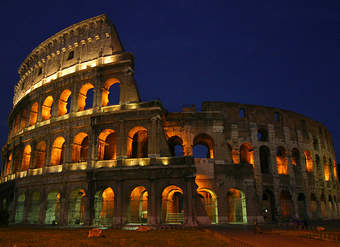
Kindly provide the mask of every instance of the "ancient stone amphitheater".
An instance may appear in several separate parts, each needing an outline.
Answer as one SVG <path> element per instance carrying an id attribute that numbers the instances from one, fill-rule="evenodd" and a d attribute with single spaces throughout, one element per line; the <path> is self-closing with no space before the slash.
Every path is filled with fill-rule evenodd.
<path id="1" fill-rule="evenodd" d="M 222 102 L 204 102 L 198 112 L 194 106 L 183 108 L 182 112 L 168 112 L 159 101 L 141 102 L 134 76 L 134 56 L 124 50 L 115 28 L 104 14 L 68 27 L 43 42 L 31 52 L 19 68 L 20 79 L 15 88 L 13 107 L 9 117 L 10 131 L 6 145 L 2 149 L 2 161 L 0 192 L 0 209 L 9 211 L 11 224 L 31 224 L 121 226 L 140 224 L 158 225 L 169 224 L 197 225 L 201 224 L 246 223 L 269 221 L 284 221 L 295 218 L 306 219 L 334 219 L 340 217 L 340 193 L 335 163 L 335 154 L 330 133 L 321 123 L 297 113 L 270 107 Z M 118 97 L 111 97 L 118 91 Z"/>

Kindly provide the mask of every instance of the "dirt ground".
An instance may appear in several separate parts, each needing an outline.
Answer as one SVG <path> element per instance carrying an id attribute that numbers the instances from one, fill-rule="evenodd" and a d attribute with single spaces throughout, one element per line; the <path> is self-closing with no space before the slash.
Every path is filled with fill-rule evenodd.
<path id="1" fill-rule="evenodd" d="M 18 227 L 4 227 L 0 228 L 0 247 L 77 247 L 112 246 L 116 247 L 125 246 L 140 247 L 144 246 L 151 247 L 191 247 L 189 246 L 199 247 L 210 246 L 215 247 L 224 246 L 239 247 L 243 243 L 249 244 L 249 247 L 281 247 L 285 246 L 294 247 L 331 247 L 340 246 L 340 242 L 322 240 L 310 239 L 306 237 L 307 231 L 271 225 L 261 225 L 262 233 L 255 233 L 252 226 L 238 225 L 225 225 L 206 228 L 182 229 L 154 230 L 143 232 L 110 229 L 104 230 L 104 237 L 100 238 L 90 239 L 87 237 L 89 229 L 62 229 L 40 228 Z M 340 221 L 336 222 L 318 224 L 325 227 L 327 232 L 336 232 L 340 235 Z M 242 241 L 230 245 L 227 241 L 231 239 Z"/>

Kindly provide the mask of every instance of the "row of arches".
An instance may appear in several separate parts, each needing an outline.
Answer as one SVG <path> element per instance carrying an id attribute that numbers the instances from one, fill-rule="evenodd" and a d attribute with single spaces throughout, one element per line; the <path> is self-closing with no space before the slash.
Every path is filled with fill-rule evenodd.
<path id="1" fill-rule="evenodd" d="M 32 192 L 29 199 L 26 203 L 26 194 L 22 193 L 17 197 L 15 213 L 15 223 L 21 223 L 25 221 L 32 224 L 36 224 L 42 222 L 45 224 L 57 224 L 61 223 L 61 211 L 67 212 L 67 225 L 80 225 L 85 223 L 86 214 L 91 215 L 87 211 L 88 197 L 84 189 L 78 188 L 71 191 L 67 198 L 63 199 L 61 193 L 54 191 L 49 192 L 46 199 L 42 200 L 40 192 Z M 159 206 L 161 223 L 166 224 L 184 224 L 184 209 L 185 197 L 182 188 L 176 185 L 169 185 L 163 189 Z M 117 205 L 116 193 L 112 187 L 106 187 L 96 192 L 93 201 L 93 217 L 92 224 L 99 226 L 108 226 L 113 224 L 116 215 Z M 126 223 L 131 224 L 144 224 L 148 223 L 148 215 L 150 207 L 149 196 L 149 192 L 145 186 L 137 186 L 131 191 L 127 201 L 125 213 Z M 226 203 L 228 210 L 228 223 L 247 223 L 247 214 L 245 193 L 235 188 L 230 188 L 227 193 Z M 206 214 L 212 224 L 218 224 L 218 214 L 217 199 L 215 194 L 211 189 L 201 188 L 196 191 L 204 207 Z M 67 206 L 63 209 L 62 200 L 67 201 Z"/>
<path id="2" fill-rule="evenodd" d="M 41 121 L 51 119 L 52 115 L 56 114 L 56 116 L 62 116 L 69 113 L 74 109 L 74 111 L 81 111 L 89 109 L 93 107 L 95 99 L 94 94 L 95 87 L 92 83 L 88 82 L 88 83 L 83 84 L 79 90 L 77 99 L 74 97 L 72 98 L 72 92 L 71 89 L 66 89 L 62 91 L 56 100 L 52 95 L 48 95 L 43 101 L 41 105 Z M 11 134 L 14 135 L 20 130 L 32 125 L 36 124 L 38 120 L 39 110 L 39 102 L 34 102 L 30 107 L 29 113 L 26 108 L 22 112 L 18 113 L 14 119 L 13 126 L 11 129 Z M 105 82 L 103 87 L 99 92 L 101 91 L 101 106 L 115 105 L 119 104 L 120 90 L 120 81 L 115 78 L 111 78 Z M 54 107 L 57 107 L 57 109 L 54 113 Z M 72 102 L 72 99 L 78 101 L 76 102 Z M 73 108 L 71 104 L 75 104 Z"/>
<path id="3" fill-rule="evenodd" d="M 47 149 L 46 141 L 41 141 L 35 146 L 32 164 L 31 166 L 32 147 L 28 143 L 24 148 L 22 155 L 20 151 L 16 150 L 13 157 L 12 153 L 8 156 L 7 167 L 4 175 L 9 175 L 10 173 L 14 173 L 18 171 L 24 171 L 31 167 L 31 168 L 35 169 L 44 167 L 46 163 Z M 139 126 L 132 128 L 129 132 L 127 142 L 127 150 L 129 158 L 143 158 L 148 157 L 148 132 L 146 128 Z M 98 135 L 97 148 L 97 160 L 112 160 L 116 159 L 117 149 L 117 139 L 116 132 L 112 129 L 105 129 Z M 79 132 L 73 139 L 71 147 L 72 151 L 71 163 L 85 162 L 88 160 L 89 152 L 89 137 L 87 133 L 83 132 Z M 63 164 L 65 160 L 65 138 L 62 136 L 58 136 L 52 143 L 50 155 L 50 165 L 54 166 Z"/>

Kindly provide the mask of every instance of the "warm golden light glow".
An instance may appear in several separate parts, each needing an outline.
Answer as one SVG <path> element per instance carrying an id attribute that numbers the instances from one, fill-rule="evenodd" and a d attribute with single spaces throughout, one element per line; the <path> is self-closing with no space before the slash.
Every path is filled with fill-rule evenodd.
<path id="1" fill-rule="evenodd" d="M 111 129 L 105 129 L 99 134 L 98 138 L 98 142 L 97 159 L 100 160 L 112 160 L 116 159 L 117 142 L 116 138 L 115 131 Z"/>
<path id="2" fill-rule="evenodd" d="M 330 175 L 329 164 L 327 163 L 327 159 L 328 158 L 324 157 L 323 158 L 324 166 L 323 164 L 324 172 L 324 177 L 325 181 L 329 181 L 330 179 Z"/>
<path id="3" fill-rule="evenodd" d="M 80 162 L 87 161 L 88 155 L 89 139 L 87 134 L 83 132 L 79 132 L 74 138 L 72 146 L 72 162 Z"/>
<path id="4" fill-rule="evenodd" d="M 34 125 L 37 121 L 38 113 L 38 102 L 34 102 L 32 105 L 30 112 L 29 124 L 30 126 Z"/>
<path id="5" fill-rule="evenodd" d="M 60 116 L 64 115 L 68 113 L 67 104 L 68 104 L 68 100 L 72 92 L 68 89 L 66 89 L 61 93 L 58 104 L 58 116 Z"/>
<path id="6" fill-rule="evenodd" d="M 308 172 L 312 172 L 313 170 L 313 162 L 311 152 L 308 150 L 307 149 L 304 153 L 305 157 L 306 171 Z"/>
<path id="7" fill-rule="evenodd" d="M 51 112 L 53 101 L 53 97 L 51 96 L 47 96 L 42 106 L 42 118 L 43 120 L 47 120 L 51 118 Z"/>
<path id="8" fill-rule="evenodd" d="M 63 164 L 64 160 L 64 147 L 65 139 L 62 137 L 60 136 L 56 138 L 52 146 L 51 157 L 51 162 L 50 162 L 52 166 L 60 165 Z"/>
<path id="9" fill-rule="evenodd" d="M 141 126 L 134 126 L 129 132 L 127 142 L 127 153 L 129 158 L 143 158 L 147 157 L 148 153 L 147 151 L 148 147 L 147 148 L 148 142 L 148 134 L 147 129 Z"/>
<path id="10" fill-rule="evenodd" d="M 285 149 L 283 147 L 279 147 L 277 151 L 276 157 L 277 167 L 278 174 L 285 175 L 289 174 L 288 173 L 288 158 Z"/>
<path id="11" fill-rule="evenodd" d="M 337 170 L 336 163 L 334 159 L 333 161 L 333 169 L 334 179 L 337 180 L 338 179 Z"/>
<path id="12" fill-rule="evenodd" d="M 83 111 L 85 109 L 86 105 L 86 101 L 88 90 L 92 89 L 93 88 L 95 87 L 90 83 L 85 83 L 87 84 L 84 84 L 81 88 L 79 92 L 78 99 L 78 111 Z"/>
<path id="13" fill-rule="evenodd" d="M 110 91 L 109 91 L 111 86 L 117 83 L 121 83 L 120 82 L 119 80 L 115 78 L 110 78 L 112 79 L 107 80 L 104 85 L 104 88 L 102 90 L 102 106 L 107 106 L 109 102 L 109 98 L 108 98 Z"/>
<path id="14" fill-rule="evenodd" d="M 6 172 L 6 176 L 8 176 L 10 174 L 12 166 L 12 153 L 10 153 L 10 155 L 8 157 L 7 165 Z"/>
<path id="15" fill-rule="evenodd" d="M 26 145 L 24 149 L 24 151 L 22 161 L 22 171 L 26 171 L 29 168 L 31 155 L 31 147 L 30 145 Z"/>
<path id="16" fill-rule="evenodd" d="M 43 141 L 42 141 L 37 144 L 35 152 L 35 157 L 34 168 L 43 168 L 45 165 L 46 146 L 46 143 Z"/>
<path id="17" fill-rule="evenodd" d="M 242 163 L 246 163 L 251 164 L 254 168 L 254 159 L 253 148 L 251 147 L 250 143 L 243 143 L 240 147 L 240 162 Z"/>

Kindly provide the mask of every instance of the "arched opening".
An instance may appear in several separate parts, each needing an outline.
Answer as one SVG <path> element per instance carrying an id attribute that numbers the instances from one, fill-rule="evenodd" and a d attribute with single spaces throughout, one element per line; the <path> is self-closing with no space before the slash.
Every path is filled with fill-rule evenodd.
<path id="1" fill-rule="evenodd" d="M 98 139 L 98 147 L 97 156 L 98 160 L 112 160 L 116 159 L 117 141 L 117 139 L 115 131 L 111 129 L 105 129 L 99 134 Z"/>
<path id="2" fill-rule="evenodd" d="M 262 141 L 264 142 L 268 141 L 268 133 L 267 129 L 263 128 L 259 128 L 261 129 L 258 129 L 257 136 L 258 141 Z"/>
<path id="3" fill-rule="evenodd" d="M 93 92 L 94 86 L 90 83 L 85 83 L 81 88 L 79 92 L 78 99 L 78 111 L 80 111 L 88 109 L 93 107 Z"/>
<path id="4" fill-rule="evenodd" d="M 213 139 L 208 135 L 203 133 L 198 135 L 194 138 L 193 145 L 193 156 L 196 158 L 208 158 L 213 159 L 214 157 L 214 144 Z"/>
<path id="5" fill-rule="evenodd" d="M 313 141 L 313 146 L 315 150 L 319 150 L 319 143 L 317 138 L 314 138 Z"/>
<path id="6" fill-rule="evenodd" d="M 61 194 L 57 192 L 49 192 L 47 197 L 47 201 L 45 219 L 45 224 L 50 224 L 54 225 L 59 223 L 60 209 L 60 204 Z"/>
<path id="7" fill-rule="evenodd" d="M 87 161 L 88 155 L 89 139 L 87 134 L 83 132 L 79 132 L 74 138 L 72 146 L 72 162 L 83 162 Z"/>
<path id="8" fill-rule="evenodd" d="M 215 193 L 209 189 L 201 188 L 203 189 L 198 189 L 197 192 L 201 200 L 207 214 L 210 220 L 211 224 L 217 224 L 218 222 L 218 216 L 217 199 Z"/>
<path id="9" fill-rule="evenodd" d="M 324 195 L 325 194 L 321 194 L 320 200 L 321 212 L 322 218 L 327 218 L 328 214 L 326 206 L 326 199 Z"/>
<path id="10" fill-rule="evenodd" d="M 6 172 L 6 176 L 7 176 L 11 173 L 12 165 L 12 156 L 13 156 L 11 152 L 8 157 L 7 164 Z"/>
<path id="11" fill-rule="evenodd" d="M 134 188 L 131 193 L 130 195 L 129 202 L 128 213 L 127 217 L 128 223 L 134 223 L 136 224 L 147 223 L 148 213 L 148 192 L 145 187 L 141 186 L 137 186 L 139 187 Z"/>
<path id="12" fill-rule="evenodd" d="M 112 188 L 109 187 L 105 189 L 105 190 L 97 192 L 95 196 L 95 203 L 94 201 L 95 208 L 95 215 L 94 224 L 98 226 L 109 226 L 113 224 L 114 210 L 114 192 Z"/>
<path id="13" fill-rule="evenodd" d="M 61 93 L 58 104 L 58 116 L 61 116 L 66 114 L 70 112 L 71 97 L 70 96 L 72 93 L 68 88 Z"/>
<path id="14" fill-rule="evenodd" d="M 68 224 L 71 225 L 80 225 L 84 223 L 85 202 L 85 197 L 86 195 L 84 190 L 82 189 L 76 189 L 71 192 L 71 193 L 69 197 L 68 206 L 69 206 L 68 211 Z"/>
<path id="15" fill-rule="evenodd" d="M 168 139 L 168 144 L 171 156 L 178 157 L 183 157 L 183 141 L 180 137 L 176 136 L 173 136 Z"/>
<path id="16" fill-rule="evenodd" d="M 37 144 L 35 152 L 35 157 L 34 168 L 43 168 L 45 166 L 46 148 L 46 143 L 43 141 L 42 141 Z"/>
<path id="17" fill-rule="evenodd" d="M 47 96 L 43 103 L 42 108 L 42 113 L 41 111 L 42 116 L 42 120 L 47 120 L 51 118 L 52 107 L 53 103 L 53 97 L 51 96 Z"/>
<path id="18" fill-rule="evenodd" d="M 253 150 L 250 144 L 248 143 L 243 143 L 240 147 L 240 163 L 244 163 L 251 164 L 253 167 L 254 165 L 254 161 Z"/>
<path id="19" fill-rule="evenodd" d="M 308 150 L 307 149 L 304 153 L 305 159 L 306 171 L 308 172 L 312 172 L 313 170 L 313 162 L 311 152 Z"/>
<path id="20" fill-rule="evenodd" d="M 37 121 L 38 113 L 38 102 L 34 102 L 31 107 L 29 119 L 29 124 L 30 126 L 34 125 Z"/>
<path id="21" fill-rule="evenodd" d="M 316 197 L 314 193 L 311 193 L 310 202 L 310 207 L 312 215 L 312 218 L 315 219 L 317 218 L 318 214 L 318 205 Z"/>
<path id="22" fill-rule="evenodd" d="M 331 216 L 334 217 L 336 215 L 335 212 L 335 208 L 333 202 L 332 196 L 330 194 L 328 197 L 328 205 L 329 211 Z"/>
<path id="23" fill-rule="evenodd" d="M 271 222 L 275 220 L 275 198 L 273 192 L 269 190 L 265 190 L 263 193 L 262 198 L 263 214 L 264 220 L 266 222 Z"/>
<path id="24" fill-rule="evenodd" d="M 280 196 L 281 214 L 283 218 L 292 218 L 293 216 L 293 204 L 291 196 L 292 195 L 288 192 L 290 191 L 283 190 L 285 191 L 281 191 Z"/>
<path id="25" fill-rule="evenodd" d="M 278 174 L 284 175 L 288 175 L 288 160 L 287 156 L 286 151 L 283 147 L 278 147 L 277 149 L 276 156 L 277 168 Z"/>
<path id="26" fill-rule="evenodd" d="M 64 163 L 64 157 L 65 143 L 65 139 L 62 137 L 60 136 L 56 138 L 52 146 L 51 159 L 51 165 L 60 165 Z"/>
<path id="27" fill-rule="evenodd" d="M 259 151 L 260 155 L 260 159 L 261 173 L 268 174 L 270 174 L 270 151 L 268 147 L 266 146 L 261 146 Z"/>
<path id="28" fill-rule="evenodd" d="M 23 171 L 28 170 L 30 164 L 31 154 L 31 147 L 30 145 L 26 145 L 24 149 L 24 151 L 22 161 L 22 168 L 21 170 Z"/>
<path id="29" fill-rule="evenodd" d="M 174 185 L 170 185 L 165 188 L 162 193 L 162 222 L 168 224 L 183 224 L 184 220 L 184 205 L 183 190 L 179 187 Z"/>
<path id="30" fill-rule="evenodd" d="M 333 161 L 333 171 L 334 179 L 337 180 L 338 180 L 338 177 L 336 163 L 334 159 Z"/>
<path id="31" fill-rule="evenodd" d="M 21 155 L 19 150 L 17 150 L 15 151 L 14 160 L 14 168 L 12 172 L 12 173 L 16 173 L 16 172 L 20 171 L 21 159 Z"/>
<path id="32" fill-rule="evenodd" d="M 329 181 L 330 179 L 330 177 L 329 164 L 327 163 L 327 159 L 324 155 L 323 160 L 323 165 L 324 175 L 324 179 L 325 181 Z"/>
<path id="33" fill-rule="evenodd" d="M 26 127 L 27 117 L 27 111 L 25 108 L 22 112 L 20 125 L 20 129 L 24 129 Z"/>
<path id="34" fill-rule="evenodd" d="M 148 157 L 148 133 L 146 128 L 139 126 L 137 126 L 130 130 L 129 133 L 127 142 L 127 146 L 128 154 L 129 158 L 144 158 Z"/>
<path id="35" fill-rule="evenodd" d="M 102 106 L 114 105 L 119 104 L 120 100 L 120 81 L 114 78 L 111 78 L 105 82 L 104 87 L 102 90 Z"/>
<path id="36" fill-rule="evenodd" d="M 25 193 L 22 193 L 18 196 L 16 206 L 15 223 L 22 223 L 24 219 L 24 215 L 25 199 Z"/>
<path id="37" fill-rule="evenodd" d="M 306 204 L 305 195 L 303 193 L 299 193 L 298 196 L 298 206 L 299 218 L 302 219 L 306 219 L 307 217 L 307 213 Z"/>
<path id="38" fill-rule="evenodd" d="M 231 223 L 247 223 L 247 219 L 246 200 L 245 195 L 242 191 L 232 188 L 230 190 L 229 188 L 227 195 L 228 215 L 228 222 Z"/>
<path id="39" fill-rule="evenodd" d="M 31 196 L 31 199 L 28 214 L 27 219 L 28 217 L 28 222 L 31 224 L 35 224 L 39 223 L 40 213 L 40 192 L 33 192 Z"/>

